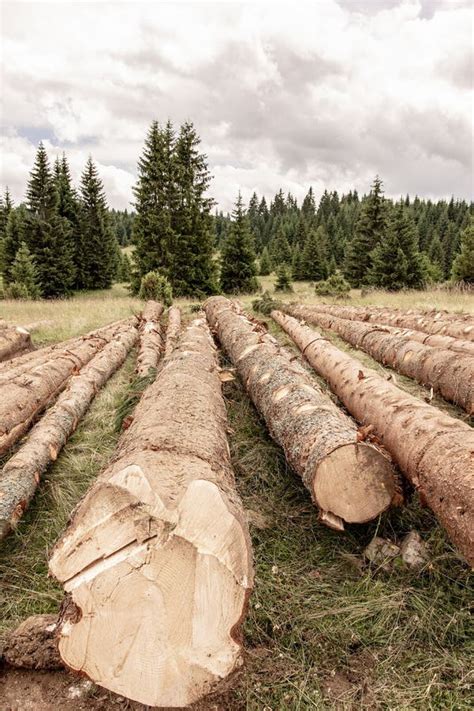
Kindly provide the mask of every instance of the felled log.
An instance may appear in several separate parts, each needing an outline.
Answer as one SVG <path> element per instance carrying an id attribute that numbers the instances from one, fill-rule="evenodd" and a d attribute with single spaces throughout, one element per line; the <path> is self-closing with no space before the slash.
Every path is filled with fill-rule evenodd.
<path id="1" fill-rule="evenodd" d="M 160 319 L 163 312 L 163 305 L 158 302 L 149 300 L 146 304 L 141 316 L 140 331 L 140 341 L 138 354 L 136 371 L 139 377 L 147 376 L 151 369 L 156 369 L 158 362 L 161 357 L 164 347 L 162 331 L 160 323 Z"/>
<path id="2" fill-rule="evenodd" d="M 6 463 L 0 475 L 0 540 L 4 538 L 16 525 L 31 500 L 40 481 L 41 476 L 50 463 L 56 459 L 60 451 L 86 412 L 97 393 L 112 375 L 123 363 L 138 337 L 138 331 L 133 325 L 126 323 L 111 342 L 106 345 L 74 376 L 70 380 L 67 387 L 31 431 L 25 442 L 15 454 Z"/>
<path id="3" fill-rule="evenodd" d="M 172 353 L 138 403 L 132 424 L 123 434 L 111 465 L 101 474 L 75 512 L 65 534 L 55 547 L 50 562 L 50 572 L 62 583 L 78 615 L 61 623 L 59 648 L 64 664 L 89 676 L 95 683 L 149 706 L 181 707 L 192 703 L 211 691 L 241 664 L 241 628 L 252 583 L 251 546 L 245 516 L 235 488 L 226 435 L 227 419 L 221 391 L 215 348 L 204 320 L 199 318 L 186 329 Z"/>
<path id="4" fill-rule="evenodd" d="M 311 308 L 343 318 L 358 320 L 404 328 L 413 329 L 431 334 L 449 336 L 455 339 L 461 339 L 474 342 L 474 316 L 467 314 L 454 314 L 449 318 L 440 318 L 437 313 L 428 315 L 412 311 L 400 311 L 389 309 L 382 309 L 374 307 L 362 307 L 315 304 Z"/>
<path id="5" fill-rule="evenodd" d="M 352 345 L 364 351 L 381 363 L 389 366 L 403 375 L 413 378 L 420 384 L 431 388 L 447 400 L 463 408 L 470 414 L 474 414 L 474 358 L 468 355 L 422 344 L 406 336 L 395 333 L 389 327 L 363 322 L 344 319 L 325 313 L 308 310 L 310 314 L 308 320 L 319 326 L 336 332 Z M 293 316 L 299 316 L 305 310 L 288 306 L 283 310 Z"/>
<path id="6" fill-rule="evenodd" d="M 171 306 L 168 311 L 168 320 L 166 332 L 164 358 L 167 359 L 173 351 L 175 347 L 179 337 L 181 326 L 181 312 L 179 307 Z"/>
<path id="7" fill-rule="evenodd" d="M 13 375 L 8 373 L 7 378 L 0 381 L 0 454 L 6 452 L 29 428 L 34 419 L 58 394 L 66 385 L 70 377 L 75 373 L 106 345 L 125 324 L 128 329 L 136 321 L 135 317 L 126 320 L 116 327 L 104 329 L 95 335 L 82 337 L 73 347 L 58 350 L 55 356 L 36 364 L 34 360 L 28 369 Z"/>
<path id="8" fill-rule="evenodd" d="M 27 351 L 31 351 L 33 347 L 29 331 L 21 327 L 12 326 L 0 329 L 0 362 L 8 361 Z"/>
<path id="9" fill-rule="evenodd" d="M 390 452 L 404 474 L 419 492 L 422 499 L 432 509 L 454 543 L 462 552 L 470 564 L 474 565 L 474 431 L 465 423 L 448 415 L 405 392 L 333 345 L 318 333 L 289 316 L 278 311 L 272 311 L 272 317 L 291 337 L 313 367 L 328 383 L 353 416 L 363 425 L 372 428 L 373 432 Z"/>
<path id="10" fill-rule="evenodd" d="M 358 430 L 354 422 L 337 407 L 326 393 L 321 390 L 300 364 L 267 333 L 259 322 L 250 322 L 234 303 L 223 297 L 210 297 L 204 305 L 207 318 L 236 369 L 250 397 L 264 418 L 272 436 L 282 447 L 289 463 L 302 479 L 320 510 L 321 521 L 341 531 L 346 523 L 363 523 L 371 520 L 390 507 L 396 488 L 391 462 L 377 448 L 368 443 L 358 441 Z"/>

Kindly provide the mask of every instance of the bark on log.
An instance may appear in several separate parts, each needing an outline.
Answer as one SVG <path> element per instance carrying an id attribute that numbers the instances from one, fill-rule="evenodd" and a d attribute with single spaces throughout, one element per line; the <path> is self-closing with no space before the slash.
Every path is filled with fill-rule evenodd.
<path id="1" fill-rule="evenodd" d="M 327 394 L 322 391 L 300 364 L 265 331 L 260 323 L 251 321 L 231 302 L 223 297 L 210 297 L 204 305 L 207 318 L 233 363 L 248 393 L 265 420 L 272 436 L 282 447 L 289 463 L 301 477 L 321 512 L 321 521 L 338 530 L 344 529 L 344 523 L 363 523 L 373 519 L 389 507 L 396 492 L 396 483 L 391 463 L 379 450 L 370 444 L 358 441 L 358 431 L 354 422 L 339 410 Z"/>
<path id="2" fill-rule="evenodd" d="M 437 409 L 403 391 L 333 345 L 316 331 L 300 324 L 297 320 L 278 311 L 274 311 L 271 316 L 291 337 L 317 372 L 326 379 L 330 386 L 354 417 L 363 425 L 371 425 L 376 435 L 390 452 L 404 474 L 420 493 L 422 500 L 430 506 L 454 543 L 463 553 L 470 564 L 474 565 L 474 431 L 466 424 L 441 412 Z"/>
<path id="3" fill-rule="evenodd" d="M 449 336 L 455 339 L 462 339 L 468 341 L 474 341 L 474 318 L 471 314 L 462 315 L 457 313 L 453 319 L 441 319 L 434 315 L 427 315 L 417 312 L 409 311 L 405 312 L 368 307 L 341 306 L 321 304 L 315 304 L 311 308 L 343 318 L 370 322 L 423 331 L 430 334 Z"/>
<path id="4" fill-rule="evenodd" d="M 35 426 L 22 446 L 6 463 L 0 476 L 0 541 L 4 538 L 16 525 L 34 495 L 42 474 L 51 462 L 55 460 L 67 440 L 74 431 L 97 393 L 112 375 L 123 363 L 138 337 L 138 331 L 133 325 L 125 324 L 113 340 L 109 343 L 82 368 L 77 375 L 72 377 L 54 405 L 49 409 Z"/>
<path id="5" fill-rule="evenodd" d="M 88 675 L 95 683 L 150 706 L 187 706 L 215 689 L 217 683 L 241 665 L 240 631 L 252 583 L 251 547 L 245 515 L 235 489 L 226 436 L 227 421 L 218 372 L 216 351 L 204 318 L 192 323 L 137 405 L 133 422 L 121 439 L 114 459 L 79 505 L 65 534 L 54 549 L 49 570 L 62 583 L 79 610 L 75 621 L 61 624 L 59 650 L 65 665 Z"/>
<path id="6" fill-rule="evenodd" d="M 181 310 L 177 307 L 171 306 L 168 311 L 168 320 L 165 341 L 165 347 L 164 358 L 167 359 L 172 353 L 175 347 L 179 337 L 181 326 Z"/>
<path id="7" fill-rule="evenodd" d="M 48 614 L 30 616 L 25 620 L 13 631 L 7 636 L 3 650 L 3 658 L 9 665 L 19 668 L 39 670 L 54 670 L 63 668 L 63 664 L 60 658 L 56 633 L 58 616 Z"/>
<path id="8" fill-rule="evenodd" d="M 30 333 L 25 329 L 21 327 L 15 327 L 13 326 L 0 329 L 0 361 L 2 362 L 9 361 L 17 356 L 33 349 Z"/>
<path id="9" fill-rule="evenodd" d="M 352 345 L 366 352 L 376 360 L 413 379 L 424 386 L 431 387 L 447 400 L 456 404 L 463 408 L 470 414 L 474 414 L 474 357 L 439 348 L 428 346 L 396 333 L 390 327 L 338 318 L 332 315 L 307 309 L 310 314 L 307 320 L 319 326 L 336 332 Z M 289 306 L 283 310 L 293 316 L 300 317 L 306 310 Z"/>
<path id="10" fill-rule="evenodd" d="M 85 336 L 72 348 L 59 350 L 56 356 L 35 366 L 35 361 L 28 370 L 1 381 L 0 386 L 0 455 L 5 452 L 27 431 L 37 414 L 51 402 L 66 385 L 70 377 L 84 365 L 112 339 L 117 331 L 121 331 L 123 324 L 116 327 L 105 329 L 94 336 Z M 124 324 L 129 328 L 135 322 L 135 318 L 125 320 Z"/>
<path id="11" fill-rule="evenodd" d="M 164 309 L 161 303 L 154 301 L 148 301 L 146 304 L 141 316 L 140 333 L 140 341 L 136 371 L 139 377 L 143 377 L 147 375 L 152 368 L 156 369 L 158 362 L 161 357 L 164 347 L 162 330 L 160 323 L 160 319 Z"/>

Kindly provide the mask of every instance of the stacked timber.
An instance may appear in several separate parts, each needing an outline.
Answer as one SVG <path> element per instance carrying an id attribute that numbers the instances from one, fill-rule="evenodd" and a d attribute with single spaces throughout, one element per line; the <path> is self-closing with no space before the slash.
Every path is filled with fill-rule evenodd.
<path id="1" fill-rule="evenodd" d="M 226 435 L 227 421 L 219 377 L 216 351 L 204 319 L 198 319 L 187 328 L 137 405 L 132 424 L 122 436 L 112 463 L 99 477 L 76 510 L 64 535 L 55 547 L 50 562 L 50 571 L 63 585 L 71 599 L 59 625 L 59 650 L 64 663 L 106 688 L 150 706 L 177 707 L 189 705 L 211 691 L 241 664 L 241 628 L 252 583 L 251 547 L 245 516 L 236 491 Z"/>
<path id="2" fill-rule="evenodd" d="M 60 451 L 77 426 L 96 394 L 118 368 L 122 365 L 130 350 L 135 344 L 138 338 L 137 328 L 131 323 L 125 322 L 117 331 L 113 339 L 102 348 L 70 381 L 55 403 L 32 429 L 26 441 L 7 462 L 0 475 L 0 539 L 4 538 L 15 526 L 30 502 L 39 483 L 41 475 L 50 463 L 56 459 Z"/>
<path id="3" fill-rule="evenodd" d="M 151 369 L 156 369 L 164 348 L 164 340 L 160 322 L 160 319 L 164 309 L 162 304 L 158 302 L 150 300 L 146 304 L 141 315 L 140 332 L 140 342 L 138 351 L 136 373 L 141 377 L 148 375 Z"/>
<path id="4" fill-rule="evenodd" d="M 447 349 L 425 345 L 406 336 L 389 327 L 363 322 L 344 319 L 325 313 L 307 309 L 310 315 L 308 321 L 323 328 L 333 330 L 352 345 L 364 351 L 381 363 L 389 366 L 400 373 L 414 379 L 421 384 L 432 388 L 447 400 L 456 404 L 463 408 L 470 414 L 474 414 L 474 356 Z M 306 309 L 288 306 L 283 310 L 291 315 L 298 317 L 305 313 Z M 474 346 L 470 342 L 465 342 L 467 346 Z"/>
<path id="5" fill-rule="evenodd" d="M 168 319 L 165 342 L 164 358 L 166 359 L 170 356 L 174 349 L 178 340 L 181 327 L 181 312 L 179 307 L 171 306 L 168 311 Z"/>
<path id="6" fill-rule="evenodd" d="M 210 324 L 235 367 L 250 397 L 263 416 L 272 436 L 282 447 L 289 463 L 302 479 L 320 510 L 321 520 L 332 528 L 342 530 L 345 523 L 364 523 L 376 517 L 390 506 L 396 492 L 396 486 L 392 466 L 387 457 L 372 444 L 360 441 L 357 427 L 353 421 L 339 410 L 326 393 L 322 391 L 300 364 L 267 333 L 260 323 L 248 319 L 235 304 L 223 297 L 212 297 L 203 304 Z"/>
<path id="7" fill-rule="evenodd" d="M 18 366 L 12 363 L 12 370 L 7 369 L 1 373 L 0 382 L 0 454 L 5 453 L 29 428 L 34 419 L 63 389 L 72 375 L 77 372 L 125 327 L 130 329 L 136 322 L 135 316 L 81 338 L 64 348 L 59 343 L 53 354 L 38 355 L 38 361 L 34 358 Z"/>
<path id="8" fill-rule="evenodd" d="M 311 306 L 311 309 L 334 315 L 345 319 L 365 321 L 373 323 L 389 325 L 397 327 L 412 329 L 425 332 L 429 334 L 449 336 L 456 339 L 461 339 L 474 342 L 474 316 L 467 314 L 453 314 L 443 318 L 439 317 L 439 312 L 427 315 L 419 312 L 407 311 L 407 312 L 390 309 L 382 309 L 374 307 L 337 306 L 335 305 L 317 304 Z"/>
<path id="9" fill-rule="evenodd" d="M 0 331 L 0 362 L 9 361 L 23 353 L 33 349 L 30 333 L 27 329 L 17 326 L 17 327 L 4 324 Z"/>
<path id="10" fill-rule="evenodd" d="M 437 409 L 401 390 L 372 370 L 363 366 L 358 360 L 343 352 L 313 329 L 301 324 L 295 318 L 274 310 L 271 316 L 290 336 L 316 371 L 324 378 L 348 410 L 361 424 L 370 429 L 390 452 L 402 471 L 419 492 L 422 500 L 430 506 L 454 543 L 462 552 L 470 564 L 474 565 L 474 431 L 466 423 L 448 416 Z"/>

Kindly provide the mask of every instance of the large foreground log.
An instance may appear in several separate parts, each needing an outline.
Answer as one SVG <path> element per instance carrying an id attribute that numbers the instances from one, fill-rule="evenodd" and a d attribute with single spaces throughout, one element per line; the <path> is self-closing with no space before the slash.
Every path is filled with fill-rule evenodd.
<path id="1" fill-rule="evenodd" d="M 36 415 L 48 405 L 66 385 L 70 377 L 84 365 L 112 339 L 117 331 L 122 329 L 124 323 L 128 329 L 137 320 L 133 317 L 112 328 L 108 327 L 95 335 L 82 337 L 74 346 L 58 351 L 54 358 L 50 358 L 37 364 L 34 360 L 28 369 L 13 375 L 7 374 L 7 378 L 0 381 L 0 455 L 5 452 L 27 431 Z"/>
<path id="2" fill-rule="evenodd" d="M 352 345 L 364 351 L 383 364 L 388 365 L 400 373 L 414 379 L 422 385 L 431 387 L 443 397 L 465 409 L 470 414 L 474 414 L 474 357 L 440 348 L 428 346 L 396 333 L 389 327 L 339 318 L 330 314 L 308 310 L 310 314 L 308 320 L 319 326 L 336 332 Z M 301 316 L 305 309 L 289 306 L 283 309 L 292 316 Z"/>
<path id="3" fill-rule="evenodd" d="M 146 304 L 141 316 L 140 333 L 140 343 L 137 358 L 137 362 L 136 373 L 141 377 L 148 375 L 149 371 L 156 368 L 163 352 L 164 346 L 162 330 L 160 323 L 160 319 L 164 309 L 162 304 L 158 302 L 149 300 Z"/>
<path id="4" fill-rule="evenodd" d="M 20 354 L 24 353 L 33 349 L 30 333 L 25 328 L 12 326 L 0 329 L 0 362 L 8 361 L 16 357 Z"/>
<path id="5" fill-rule="evenodd" d="M 241 663 L 241 628 L 252 583 L 251 545 L 243 509 L 236 492 L 226 436 L 227 421 L 219 377 L 216 351 L 203 318 L 190 325 L 138 404 L 132 424 L 122 437 L 113 463 L 102 474 L 77 509 L 66 532 L 53 551 L 49 568 L 70 595 L 78 609 L 73 621 L 61 622 L 59 649 L 65 664 L 88 675 L 94 682 L 134 700 L 153 706 L 185 706 L 213 690 L 219 681 L 235 670 Z"/>
<path id="6" fill-rule="evenodd" d="M 403 391 L 333 345 L 318 333 L 289 316 L 278 311 L 272 311 L 272 317 L 291 337 L 317 372 L 328 381 L 330 386 L 354 417 L 364 425 L 370 425 L 413 485 L 418 489 L 423 500 L 431 507 L 453 542 L 464 554 L 470 565 L 474 564 L 474 431 L 466 424 L 441 412 L 437 409 Z"/>
<path id="7" fill-rule="evenodd" d="M 311 308 L 346 319 L 366 321 L 373 323 L 389 325 L 397 327 L 413 329 L 435 335 L 442 335 L 449 336 L 455 339 L 461 339 L 474 342 L 474 317 L 469 314 L 453 314 L 451 318 L 439 318 L 439 312 L 430 315 L 412 311 L 400 311 L 389 309 L 382 309 L 374 307 L 362 307 L 315 304 Z M 429 345 L 441 345 L 433 343 Z"/>
<path id="8" fill-rule="evenodd" d="M 113 340 L 109 343 L 82 368 L 77 375 L 72 377 L 67 387 L 61 394 L 58 399 L 31 431 L 26 441 L 14 455 L 9 459 L 0 475 L 0 541 L 15 526 L 30 502 L 40 481 L 41 475 L 50 463 L 55 460 L 69 437 L 74 431 L 96 394 L 112 375 L 123 363 L 129 351 L 137 341 L 138 331 L 132 324 L 125 324 Z"/>
<path id="9" fill-rule="evenodd" d="M 342 531 L 344 522 L 363 523 L 373 519 L 389 507 L 395 493 L 395 482 L 391 463 L 380 451 L 370 444 L 358 441 L 358 431 L 354 422 L 339 410 L 327 394 L 321 390 L 302 367 L 263 329 L 262 324 L 252 322 L 241 313 L 236 305 L 222 297 L 210 297 L 204 306 L 209 321 L 237 370 L 243 383 L 255 405 L 262 414 L 273 437 L 282 447 L 290 464 L 301 477 L 321 512 L 321 519 L 328 525 Z"/>

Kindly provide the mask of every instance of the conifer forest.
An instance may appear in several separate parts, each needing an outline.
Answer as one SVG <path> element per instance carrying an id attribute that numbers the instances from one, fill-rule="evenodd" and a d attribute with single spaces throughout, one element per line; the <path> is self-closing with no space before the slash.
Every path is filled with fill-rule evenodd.
<path id="1" fill-rule="evenodd" d="M 382 0 L 378 3 L 321 0 L 314 8 L 197 4 L 66 3 L 53 6 L 2 9 L 8 49 L 16 74 L 5 68 L 5 148 L 0 201 L 0 711 L 106 711 L 186 708 L 196 711 L 463 711 L 472 708 L 472 572 L 474 558 L 474 208 L 458 166 L 466 166 L 464 55 L 468 10 L 465 0 Z M 52 54 L 36 48 L 36 34 L 69 27 Z M 25 120 L 29 75 L 37 122 Z M 435 121 L 444 96 L 450 106 Z"/>

